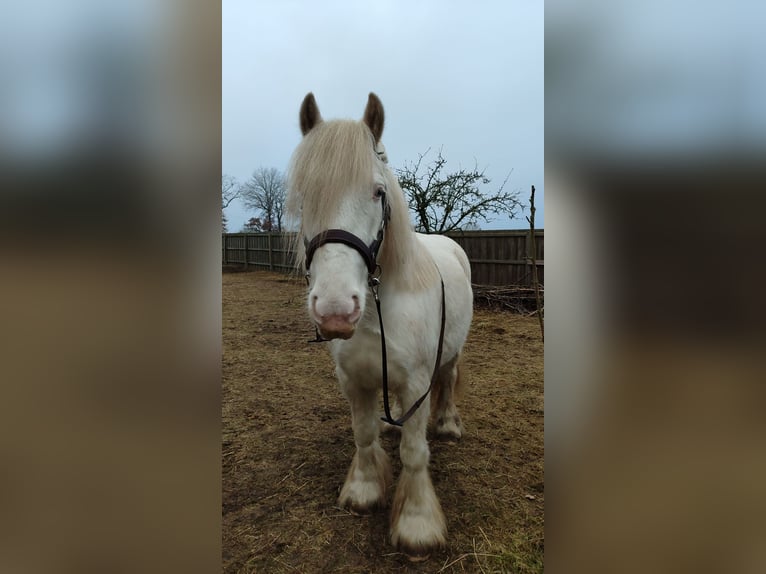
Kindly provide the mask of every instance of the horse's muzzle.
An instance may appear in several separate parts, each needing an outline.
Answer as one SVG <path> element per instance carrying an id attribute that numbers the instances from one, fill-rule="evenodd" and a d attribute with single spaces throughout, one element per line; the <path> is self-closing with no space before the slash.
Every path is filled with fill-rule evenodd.
<path id="1" fill-rule="evenodd" d="M 355 331 L 356 321 L 351 321 L 347 318 L 340 316 L 331 316 L 324 319 L 321 323 L 317 323 L 317 325 L 320 335 L 327 340 L 338 339 L 348 339 L 352 337 Z"/>
<path id="2" fill-rule="evenodd" d="M 322 337 L 329 340 L 334 339 L 348 339 L 352 337 L 354 333 L 356 325 L 361 317 L 361 311 L 357 297 L 352 297 L 352 306 L 348 306 L 346 309 L 340 310 L 338 305 L 330 305 L 328 308 L 323 305 L 317 305 L 314 299 L 311 314 Z M 352 312 L 345 312 L 350 308 Z"/>

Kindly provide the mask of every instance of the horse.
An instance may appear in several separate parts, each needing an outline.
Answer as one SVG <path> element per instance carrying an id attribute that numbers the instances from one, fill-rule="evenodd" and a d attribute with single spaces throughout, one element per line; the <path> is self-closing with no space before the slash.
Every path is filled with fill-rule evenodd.
<path id="1" fill-rule="evenodd" d="M 454 400 L 459 378 L 459 360 L 472 321 L 473 303 L 469 261 L 463 249 L 449 237 L 415 233 L 410 222 L 407 200 L 388 164 L 382 137 L 385 113 L 380 98 L 370 92 L 362 120 L 323 120 L 312 92 L 301 103 L 299 115 L 302 138 L 294 152 L 288 170 L 287 212 L 297 222 L 296 265 L 307 273 L 307 312 L 321 340 L 328 340 L 341 391 L 349 402 L 356 450 L 338 499 L 338 505 L 360 516 L 384 506 L 393 475 L 388 457 L 378 440 L 382 425 L 377 415 L 379 391 L 382 385 L 387 424 L 400 426 L 399 451 L 402 467 L 392 504 L 390 522 L 391 544 L 413 561 L 421 561 L 446 544 L 447 524 L 428 471 L 430 453 L 426 435 L 430 411 L 434 409 L 435 436 L 453 441 L 461 438 L 464 428 Z M 412 405 L 406 416 L 394 421 L 389 411 L 389 390 L 403 410 Z M 423 401 L 432 388 L 431 401 Z"/>

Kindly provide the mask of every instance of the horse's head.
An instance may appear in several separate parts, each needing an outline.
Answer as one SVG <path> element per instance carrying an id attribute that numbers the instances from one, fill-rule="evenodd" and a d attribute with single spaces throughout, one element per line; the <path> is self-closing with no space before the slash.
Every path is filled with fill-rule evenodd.
<path id="1" fill-rule="evenodd" d="M 375 267 L 375 261 L 388 211 L 386 197 L 388 189 L 398 184 L 385 163 L 385 152 L 380 142 L 384 121 L 383 107 L 377 96 L 371 92 L 362 121 L 345 120 L 323 121 L 313 95 L 309 93 L 305 98 L 300 109 L 300 125 L 304 136 L 293 157 L 289 180 L 288 210 L 300 215 L 301 223 L 299 242 L 303 243 L 303 256 L 309 276 L 308 312 L 320 332 L 327 339 L 350 338 L 364 312 L 368 280 Z"/>

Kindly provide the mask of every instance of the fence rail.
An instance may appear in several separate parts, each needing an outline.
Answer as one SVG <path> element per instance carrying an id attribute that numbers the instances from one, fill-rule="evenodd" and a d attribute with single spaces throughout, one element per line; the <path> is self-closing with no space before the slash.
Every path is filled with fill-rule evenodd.
<path id="1" fill-rule="evenodd" d="M 528 230 L 505 230 L 503 231 L 476 231 L 452 232 L 448 234 L 465 250 L 471 264 L 472 282 L 477 285 L 496 286 L 516 285 L 532 286 L 531 243 Z M 289 273 L 294 268 L 293 257 L 289 249 L 291 241 L 290 234 L 276 233 L 231 233 L 222 235 L 222 261 L 224 265 L 240 264 L 247 268 L 252 267 Z M 535 230 L 536 255 L 539 282 L 544 285 L 544 230 Z"/>

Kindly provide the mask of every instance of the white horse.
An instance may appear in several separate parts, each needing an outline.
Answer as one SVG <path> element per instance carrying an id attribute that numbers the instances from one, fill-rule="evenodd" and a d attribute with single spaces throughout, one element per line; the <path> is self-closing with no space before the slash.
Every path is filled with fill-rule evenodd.
<path id="1" fill-rule="evenodd" d="M 287 210 L 301 222 L 298 237 L 298 266 L 307 268 L 309 280 L 308 311 L 320 334 L 329 341 L 341 389 L 350 403 L 356 451 L 337 503 L 361 515 L 385 504 L 386 492 L 392 480 L 389 459 L 379 443 L 378 393 L 383 385 L 384 364 L 381 355 L 381 323 L 385 333 L 388 387 L 403 409 L 407 409 L 427 393 L 433 376 L 433 395 L 411 414 L 401 428 L 400 455 L 403 466 L 391 509 L 391 542 L 412 560 L 423 560 L 445 543 L 446 522 L 428 472 L 429 449 L 425 434 L 431 408 L 435 409 L 436 435 L 458 440 L 464 430 L 454 402 L 454 390 L 459 378 L 458 361 L 470 327 L 473 303 L 469 262 L 462 248 L 449 237 L 417 234 L 411 227 L 406 198 L 387 164 L 381 141 L 385 115 L 379 98 L 371 92 L 362 121 L 343 120 L 323 121 L 312 93 L 307 94 L 300 109 L 300 125 L 304 137 L 294 153 L 289 171 Z M 368 287 L 379 300 L 381 317 L 368 299 Z M 444 343 L 436 366 L 441 329 Z"/>

